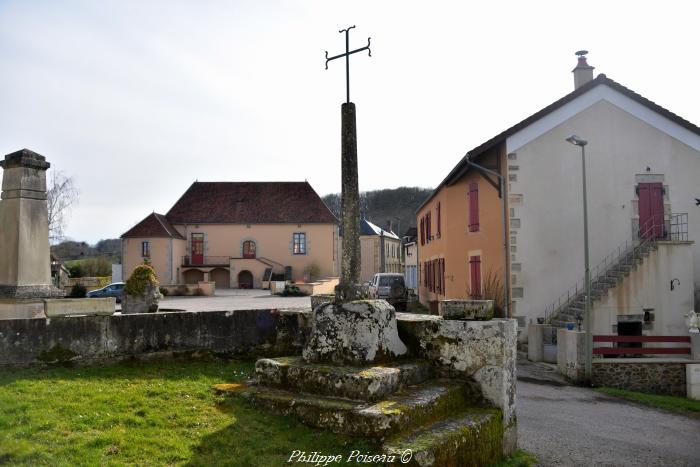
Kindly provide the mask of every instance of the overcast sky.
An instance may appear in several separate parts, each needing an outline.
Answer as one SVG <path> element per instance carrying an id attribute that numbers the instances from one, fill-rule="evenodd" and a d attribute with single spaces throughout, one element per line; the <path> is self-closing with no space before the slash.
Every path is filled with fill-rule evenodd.
<path id="1" fill-rule="evenodd" d="M 474 2 L 350 1 L 56 1 L 0 0 L 0 150 L 3 155 L 25 147 L 46 156 L 53 168 L 73 177 L 82 195 L 68 222 L 67 236 L 90 242 L 118 236 L 152 211 L 165 213 L 193 181 L 309 181 L 320 195 L 340 191 L 340 105 L 345 99 L 344 62 L 336 59 L 324 70 L 324 50 L 332 56 L 344 51 L 344 36 L 337 31 L 352 24 L 351 48 L 364 47 L 372 37 L 372 57 L 356 53 L 351 60 L 351 100 L 357 104 L 360 190 L 410 186 L 435 187 L 467 151 L 573 90 L 574 51 L 587 48 L 590 66 L 696 124 L 700 124 L 698 2 L 587 1 Z"/>

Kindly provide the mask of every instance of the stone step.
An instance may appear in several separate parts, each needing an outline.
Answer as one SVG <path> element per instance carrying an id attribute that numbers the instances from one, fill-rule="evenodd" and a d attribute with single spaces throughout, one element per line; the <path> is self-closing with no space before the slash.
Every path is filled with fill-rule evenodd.
<path id="1" fill-rule="evenodd" d="M 304 423 L 311 426 L 346 434 L 381 438 L 447 417 L 472 405 L 477 397 L 469 391 L 469 386 L 464 382 L 452 380 L 432 380 L 425 383 L 407 387 L 379 402 L 369 403 L 338 398 L 297 393 L 280 389 L 253 385 L 241 388 L 237 392 L 249 400 L 253 405 L 263 407 L 285 415 L 294 415 Z"/>
<path id="2" fill-rule="evenodd" d="M 279 358 L 260 359 L 256 362 L 255 369 L 256 380 L 260 385 L 292 390 L 298 392 L 316 395 L 336 397 L 369 402 L 380 400 L 394 393 L 403 387 L 424 382 L 432 377 L 432 370 L 429 362 L 416 360 L 383 366 L 341 366 L 307 363 L 300 357 L 283 357 Z"/>
<path id="3" fill-rule="evenodd" d="M 502 458 L 502 425 L 499 413 L 486 411 L 478 412 L 467 412 L 458 416 L 434 423 L 411 432 L 390 438 L 384 443 L 383 450 L 386 455 L 395 457 L 394 465 L 454 467 L 480 466 L 497 464 Z M 411 459 L 406 463 L 402 462 L 401 456 L 406 454 L 410 449 Z"/>

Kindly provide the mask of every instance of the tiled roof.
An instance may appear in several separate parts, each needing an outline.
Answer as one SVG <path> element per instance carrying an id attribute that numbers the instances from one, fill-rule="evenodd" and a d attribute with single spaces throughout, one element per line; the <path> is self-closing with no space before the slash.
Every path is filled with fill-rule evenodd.
<path id="1" fill-rule="evenodd" d="M 426 205 L 443 186 L 452 184 L 464 174 L 467 160 L 475 161 L 477 157 L 489 150 L 502 143 L 510 136 L 544 117 L 597 86 L 604 84 L 674 122 L 679 125 L 696 134 L 700 135 L 700 127 L 699 127 L 626 87 L 609 78 L 604 74 L 599 74 L 596 78 L 544 108 L 471 150 L 467 152 L 441 183 L 435 189 L 427 199 L 417 208 L 416 212 Z"/>
<path id="2" fill-rule="evenodd" d="M 165 216 L 173 224 L 221 224 L 308 223 L 335 223 L 339 222 L 308 182 L 194 182 Z"/>
<path id="3" fill-rule="evenodd" d="M 184 238 L 171 224 L 165 216 L 154 212 L 150 214 L 140 222 L 121 236 L 121 238 L 133 238 L 137 237 L 141 238 L 156 237 L 162 237 L 184 239 Z"/>

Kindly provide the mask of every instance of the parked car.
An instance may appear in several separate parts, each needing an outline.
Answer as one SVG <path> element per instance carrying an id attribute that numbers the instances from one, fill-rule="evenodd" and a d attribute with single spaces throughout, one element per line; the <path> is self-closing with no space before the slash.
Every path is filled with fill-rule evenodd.
<path id="1" fill-rule="evenodd" d="M 112 283 L 100 289 L 98 289 L 88 292 L 86 296 L 89 298 L 96 298 L 115 297 L 117 302 L 120 303 L 122 299 L 123 295 L 123 291 L 125 284 L 124 282 L 119 282 L 115 283 Z"/>
<path id="2" fill-rule="evenodd" d="M 384 299 L 392 305 L 398 311 L 405 311 L 408 297 L 403 275 L 398 273 L 376 273 L 369 285 L 369 295 L 371 298 Z"/>

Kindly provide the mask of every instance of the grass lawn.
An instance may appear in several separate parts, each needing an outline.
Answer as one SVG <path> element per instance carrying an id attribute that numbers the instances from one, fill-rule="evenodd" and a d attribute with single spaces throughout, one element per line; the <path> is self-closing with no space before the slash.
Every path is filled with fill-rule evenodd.
<path id="1" fill-rule="evenodd" d="M 379 447 L 369 441 L 336 435 L 304 426 L 291 417 L 285 417 L 252 408 L 246 401 L 233 396 L 219 396 L 211 389 L 214 384 L 236 382 L 247 378 L 253 368 L 253 362 L 227 361 L 170 361 L 148 362 L 136 361 L 102 366 L 13 369 L 0 368 L 0 465 L 58 465 L 62 466 L 93 465 L 280 466 L 285 464 L 294 450 L 342 455 L 345 460 L 354 449 L 364 453 L 380 453 Z M 507 467 L 535 465 L 529 452 L 519 451 L 498 466 Z M 310 462 L 296 465 L 315 465 Z"/>
<path id="2" fill-rule="evenodd" d="M 597 390 L 606 394 L 626 399 L 631 401 L 658 408 L 681 413 L 692 416 L 700 417 L 700 401 L 682 397 L 650 394 L 625 390 L 613 388 L 598 388 Z"/>
<path id="3" fill-rule="evenodd" d="M 308 428 L 289 417 L 284 417 L 251 408 L 246 401 L 233 397 L 216 396 L 211 388 L 213 384 L 239 381 L 248 376 L 253 368 L 252 362 L 218 361 L 163 361 L 143 363 L 136 361 L 105 366 L 14 369 L 0 369 L 0 465 L 126 465 L 279 466 L 284 464 L 294 450 L 316 451 L 347 456 L 354 449 L 375 454 L 379 449 L 370 443 Z"/>

